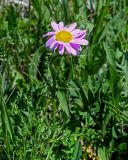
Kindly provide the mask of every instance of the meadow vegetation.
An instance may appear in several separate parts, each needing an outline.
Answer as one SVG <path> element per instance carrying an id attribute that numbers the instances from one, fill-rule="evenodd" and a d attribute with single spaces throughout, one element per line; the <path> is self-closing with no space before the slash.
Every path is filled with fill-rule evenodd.
<path id="1" fill-rule="evenodd" d="M 0 2 L 0 160 L 87 160 L 91 159 L 96 160 L 128 160 L 128 1 L 126 0 L 29 0 L 27 7 L 20 4 Z M 89 42 L 88 46 L 82 47 L 82 50 L 78 56 L 68 55 L 59 56 L 58 51 L 54 53 L 45 47 L 47 38 L 43 38 L 44 34 L 51 30 L 51 21 L 61 22 L 62 20 L 67 26 L 75 21 L 78 25 L 78 28 L 87 30 L 86 38 Z"/>

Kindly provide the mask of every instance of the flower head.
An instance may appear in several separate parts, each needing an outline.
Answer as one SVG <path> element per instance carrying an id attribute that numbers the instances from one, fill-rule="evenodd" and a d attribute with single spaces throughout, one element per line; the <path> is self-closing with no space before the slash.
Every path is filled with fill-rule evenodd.
<path id="1" fill-rule="evenodd" d="M 78 55 L 79 51 L 80 49 L 81 51 L 81 45 L 88 45 L 88 41 L 85 39 L 84 38 L 86 34 L 86 30 L 84 30 L 76 29 L 77 24 L 75 23 L 72 24 L 68 26 L 64 26 L 64 23 L 60 21 L 58 25 L 56 22 L 51 22 L 51 25 L 54 31 L 48 32 L 48 33 L 44 35 L 44 37 L 47 36 L 49 37 L 48 41 L 46 43 L 46 47 L 50 48 L 50 49 L 55 51 L 57 49 L 59 50 L 59 54 L 63 55 L 65 51 L 68 54 Z"/>

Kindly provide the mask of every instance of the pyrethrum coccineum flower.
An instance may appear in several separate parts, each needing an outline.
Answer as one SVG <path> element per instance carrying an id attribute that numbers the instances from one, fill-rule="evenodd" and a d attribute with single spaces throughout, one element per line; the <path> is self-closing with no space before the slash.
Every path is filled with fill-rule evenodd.
<path id="1" fill-rule="evenodd" d="M 60 21 L 58 25 L 56 22 L 51 22 L 51 25 L 54 31 L 49 32 L 43 36 L 48 36 L 49 39 L 48 40 L 46 43 L 46 47 L 50 48 L 50 49 L 55 51 L 57 49 L 59 50 L 59 54 L 63 55 L 65 51 L 68 54 L 78 55 L 80 50 L 81 50 L 81 45 L 88 45 L 88 41 L 85 39 L 84 38 L 86 34 L 86 30 L 84 30 L 76 29 L 77 24 L 75 23 L 72 24 L 68 26 L 64 26 L 64 23 Z"/>

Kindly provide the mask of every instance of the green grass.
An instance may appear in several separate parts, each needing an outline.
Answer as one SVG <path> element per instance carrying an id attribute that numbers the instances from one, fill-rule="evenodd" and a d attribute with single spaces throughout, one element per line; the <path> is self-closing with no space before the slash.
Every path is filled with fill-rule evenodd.
<path id="1" fill-rule="evenodd" d="M 7 5 L 1 2 L 0 15 L 0 127 L 0 160 L 89 160 L 89 156 L 88 147 L 91 146 L 93 157 L 97 157 L 97 160 L 127 160 L 128 150 L 128 77 L 128 4 L 127 0 L 74 0 L 30 0 L 31 5 L 24 14 L 22 5 L 17 6 Z M 54 20 L 58 22 L 63 21 L 67 25 L 73 22 L 78 22 L 78 28 L 87 29 L 87 35 L 86 37 L 89 41 L 89 46 L 83 47 L 79 56 L 75 57 L 66 55 L 60 56 L 57 52 L 54 54 L 45 47 L 46 38 L 42 38 L 44 34 L 51 30 L 50 24 Z"/>

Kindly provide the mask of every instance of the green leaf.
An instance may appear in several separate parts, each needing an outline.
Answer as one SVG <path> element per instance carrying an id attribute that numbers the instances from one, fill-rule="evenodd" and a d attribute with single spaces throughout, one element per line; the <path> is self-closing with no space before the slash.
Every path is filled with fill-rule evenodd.
<path id="1" fill-rule="evenodd" d="M 68 105 L 66 99 L 65 93 L 61 91 L 57 91 L 57 93 L 56 94 L 60 104 L 60 106 L 64 112 L 65 112 L 68 117 L 70 117 Z"/>
<path id="2" fill-rule="evenodd" d="M 36 12 L 35 13 L 38 19 L 40 19 L 40 18 L 42 15 L 42 2 L 44 1 L 40 0 L 31 0 L 32 3 Z"/>
<path id="3" fill-rule="evenodd" d="M 5 104 L 4 97 L 4 91 L 3 78 L 1 74 L 0 77 L 0 106 L 1 116 L 2 126 L 4 138 L 4 140 L 8 142 L 9 144 L 9 140 L 6 140 L 9 138 L 9 136 L 12 141 L 13 143 L 15 140 L 15 139 L 11 123 L 10 118 L 7 111 Z"/>
<path id="4" fill-rule="evenodd" d="M 114 138 L 118 138 L 117 134 L 116 133 L 115 127 L 113 125 L 112 130 L 112 135 Z"/>
<path id="5" fill-rule="evenodd" d="M 80 142 L 78 140 L 75 144 L 73 157 L 72 160 L 80 160 L 81 159 L 82 151 L 82 147 Z"/>
<path id="6" fill-rule="evenodd" d="M 118 147 L 120 151 L 124 151 L 128 149 L 127 148 L 128 144 L 126 143 L 120 143 Z"/>
<path id="7" fill-rule="evenodd" d="M 82 100 L 84 107 L 85 111 L 89 111 L 89 105 L 90 105 L 84 90 L 81 83 L 79 81 L 75 81 L 76 84 L 80 90 L 80 92 Z"/>
<path id="8" fill-rule="evenodd" d="M 104 137 L 107 133 L 107 126 L 110 121 L 112 117 L 112 114 L 110 113 L 108 114 L 106 113 L 102 126 L 102 133 Z"/>
<path id="9" fill-rule="evenodd" d="M 99 146 L 98 150 L 98 154 L 99 160 L 109 160 L 107 150 L 105 147 L 101 148 Z"/>
<path id="10" fill-rule="evenodd" d="M 40 60 L 41 56 L 43 52 L 42 53 L 43 46 L 42 46 L 38 48 L 34 54 L 29 65 L 29 74 L 32 79 L 35 78 L 36 80 L 36 76 L 38 71 L 38 67 Z"/>
<path id="11" fill-rule="evenodd" d="M 114 57 L 113 51 L 112 53 L 107 43 L 105 42 L 103 42 L 103 46 L 105 50 L 107 59 L 110 65 L 114 68 L 115 68 L 115 64 Z"/>

